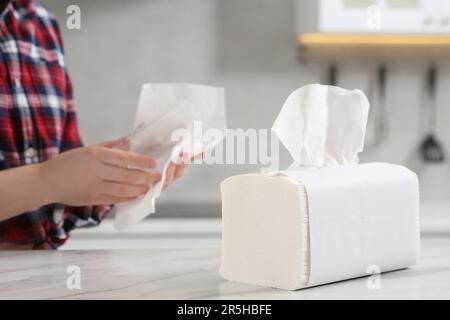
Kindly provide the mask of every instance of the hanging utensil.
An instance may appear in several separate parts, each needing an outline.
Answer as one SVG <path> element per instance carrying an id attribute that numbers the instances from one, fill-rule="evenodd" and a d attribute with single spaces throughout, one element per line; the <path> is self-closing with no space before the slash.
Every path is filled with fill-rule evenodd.
<path id="1" fill-rule="evenodd" d="M 334 64 L 330 64 L 330 65 L 328 68 L 327 81 L 328 85 L 333 86 L 337 86 L 338 84 L 338 70 L 336 65 Z"/>
<path id="2" fill-rule="evenodd" d="M 437 107 L 436 97 L 437 77 L 437 70 L 435 66 L 431 66 L 428 71 L 427 75 L 427 79 L 426 86 L 427 92 L 426 107 L 428 107 L 428 132 L 425 136 L 419 148 L 422 159 L 424 162 L 433 163 L 439 163 L 445 161 L 445 154 L 443 146 L 437 138 L 436 135 Z"/>
<path id="3" fill-rule="evenodd" d="M 368 130 L 371 134 L 368 137 L 366 143 L 366 150 L 371 150 L 380 146 L 388 137 L 388 131 L 389 127 L 388 122 L 388 116 L 386 102 L 386 90 L 387 72 L 387 68 L 383 63 L 376 68 L 375 79 L 369 81 L 369 96 L 371 97 L 370 101 L 371 105 L 369 117 Z"/>
<path id="4" fill-rule="evenodd" d="M 388 116 L 387 112 L 386 97 L 386 90 L 387 72 L 387 68 L 385 65 L 381 65 L 378 69 L 377 75 L 379 91 L 378 110 L 378 122 L 377 131 L 379 135 L 379 144 L 387 140 L 389 133 Z"/>

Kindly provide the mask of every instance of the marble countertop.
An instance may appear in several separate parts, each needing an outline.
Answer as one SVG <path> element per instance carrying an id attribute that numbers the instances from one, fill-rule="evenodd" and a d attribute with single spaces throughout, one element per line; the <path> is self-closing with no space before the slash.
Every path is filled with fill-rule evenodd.
<path id="1" fill-rule="evenodd" d="M 178 249 L 97 250 L 46 252 L 0 252 L 0 299 L 7 299 L 450 299 L 450 236 L 427 236 L 422 239 L 422 257 L 419 264 L 409 269 L 381 274 L 381 289 L 367 289 L 367 278 L 356 279 L 293 292 L 225 281 L 217 273 L 220 260 L 220 248 Z M 72 265 L 80 267 L 81 281 L 81 289 L 68 289 L 67 284 L 68 277 L 67 268 Z"/>

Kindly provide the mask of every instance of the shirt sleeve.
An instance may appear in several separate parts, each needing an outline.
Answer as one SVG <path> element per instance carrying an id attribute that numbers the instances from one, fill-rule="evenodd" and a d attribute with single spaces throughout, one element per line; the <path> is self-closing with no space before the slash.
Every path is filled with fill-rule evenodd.
<path id="1" fill-rule="evenodd" d="M 75 148 L 83 146 L 83 143 L 80 135 L 75 105 L 73 97 L 73 93 L 72 84 L 69 76 L 66 70 L 65 80 L 66 82 L 66 107 L 65 118 L 61 143 L 60 150 L 62 152 Z"/>

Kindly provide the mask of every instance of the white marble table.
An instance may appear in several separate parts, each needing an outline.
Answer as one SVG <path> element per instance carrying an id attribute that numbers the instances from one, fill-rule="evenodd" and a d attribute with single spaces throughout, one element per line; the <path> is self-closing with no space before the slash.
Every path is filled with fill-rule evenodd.
<path id="1" fill-rule="evenodd" d="M 0 252 L 0 299 L 9 299 L 176 299 L 398 299 L 450 299 L 450 238 L 445 236 L 439 237 L 425 237 L 423 241 L 421 262 L 415 267 L 405 270 L 383 274 L 381 280 L 381 290 L 369 290 L 366 285 L 366 278 L 362 278 L 293 292 L 223 281 L 217 273 L 219 262 L 220 250 L 216 248 L 194 249 L 166 249 L 97 251 L 23 252 Z M 69 290 L 66 285 L 67 275 L 66 270 L 69 265 L 78 265 L 81 269 L 81 290 Z"/>

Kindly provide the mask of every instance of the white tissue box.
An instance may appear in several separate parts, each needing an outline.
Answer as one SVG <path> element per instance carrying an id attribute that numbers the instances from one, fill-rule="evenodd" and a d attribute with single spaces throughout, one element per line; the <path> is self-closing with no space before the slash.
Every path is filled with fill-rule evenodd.
<path id="1" fill-rule="evenodd" d="M 404 167 L 381 163 L 283 171 L 275 174 L 250 174 L 231 177 L 221 183 L 223 228 L 222 255 L 220 274 L 227 280 L 292 290 L 368 275 L 378 270 L 382 272 L 405 268 L 415 264 L 419 253 L 419 200 L 418 183 L 416 175 Z"/>

